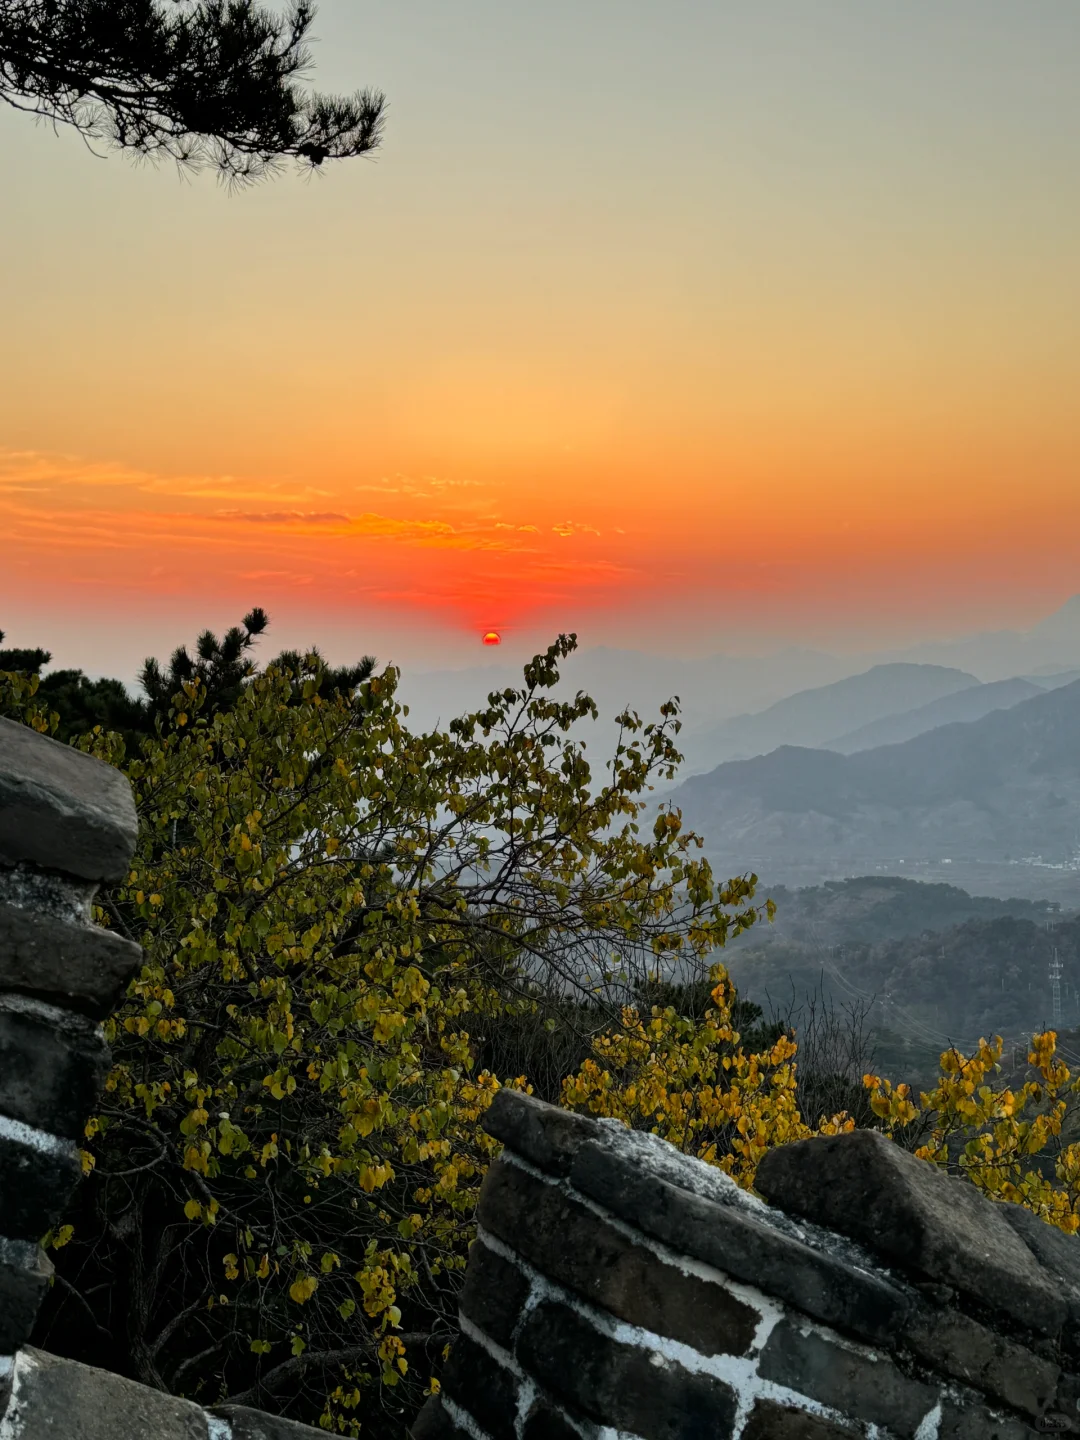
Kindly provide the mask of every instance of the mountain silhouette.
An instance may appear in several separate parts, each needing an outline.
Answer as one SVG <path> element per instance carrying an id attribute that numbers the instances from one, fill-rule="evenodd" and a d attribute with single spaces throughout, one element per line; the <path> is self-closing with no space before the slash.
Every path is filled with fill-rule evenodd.
<path id="1" fill-rule="evenodd" d="M 956 668 L 922 664 L 894 663 L 877 665 L 861 673 L 793 694 L 756 713 L 741 715 L 684 737 L 683 747 L 689 765 L 712 768 L 718 762 L 768 753 L 783 745 L 818 747 L 856 728 L 979 685 L 977 677 Z"/>
<path id="2" fill-rule="evenodd" d="M 1040 857 L 1045 864 L 1069 865 L 1080 841 L 1080 680 L 991 713 L 973 722 L 943 725 L 906 741 L 846 755 L 827 750 L 785 746 L 758 758 L 726 763 L 675 788 L 669 799 L 682 809 L 685 822 L 704 836 L 709 855 L 740 871 L 748 867 L 779 876 L 788 865 L 859 868 L 925 856 L 1000 862 Z"/>
<path id="3" fill-rule="evenodd" d="M 900 743 L 945 724 L 977 720 L 997 709 L 1005 709 L 1044 692 L 1049 686 L 1023 677 L 980 685 L 970 686 L 911 710 L 881 718 L 828 742 L 824 748 L 848 754 L 882 745 Z"/>

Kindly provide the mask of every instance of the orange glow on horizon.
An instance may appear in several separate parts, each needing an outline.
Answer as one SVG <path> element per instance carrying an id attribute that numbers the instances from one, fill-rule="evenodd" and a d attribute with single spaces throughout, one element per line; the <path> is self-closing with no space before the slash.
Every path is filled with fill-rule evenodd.
<path id="1" fill-rule="evenodd" d="M 612 38 L 608 6 L 476 6 L 469 24 L 433 0 L 368 8 L 331 0 L 321 17 L 324 62 L 343 83 L 386 84 L 393 114 L 378 164 L 327 166 L 323 184 L 288 176 L 226 198 L 206 179 L 178 187 L 168 169 L 89 160 L 77 136 L 0 112 L 0 163 L 13 222 L 0 228 L 7 344 L 0 356 L 0 625 L 17 645 L 51 644 L 38 619 L 53 607 L 84 637 L 87 667 L 106 671 L 114 631 L 152 612 L 173 644 L 262 604 L 299 645 L 337 634 L 397 661 L 417 652 L 494 669 L 562 631 L 590 645 L 687 654 L 922 638 L 1033 622 L 1080 590 L 1080 347 L 1076 347 L 1080 189 L 1074 182 L 1080 91 L 1066 74 L 1080 38 L 1080 5 L 939 7 L 805 6 L 646 6 Z M 447 119 L 468 95 L 470 144 Z M 584 96 L 582 106 L 551 108 L 552 93 Z"/>

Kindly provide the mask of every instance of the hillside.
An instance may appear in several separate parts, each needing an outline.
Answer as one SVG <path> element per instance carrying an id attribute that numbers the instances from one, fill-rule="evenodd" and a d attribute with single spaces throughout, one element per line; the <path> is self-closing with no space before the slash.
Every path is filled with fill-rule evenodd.
<path id="1" fill-rule="evenodd" d="M 794 995 L 797 1000 L 816 991 L 837 1006 L 862 1001 L 873 1024 L 934 1047 L 953 1042 L 970 1044 L 989 1034 L 1022 1035 L 1052 1023 L 1052 996 L 1048 970 L 1055 950 L 1062 965 L 1060 1000 L 1063 1024 L 1080 1024 L 1080 919 L 1066 919 L 1049 930 L 1045 923 L 1005 916 L 990 920 L 972 920 L 941 931 L 878 942 L 828 946 L 792 941 L 765 946 L 743 943 L 733 946 L 724 959 L 741 995 L 773 1013 Z"/>
<path id="2" fill-rule="evenodd" d="M 756 713 L 740 715 L 685 737 L 683 744 L 689 766 L 710 768 L 723 761 L 765 754 L 785 744 L 816 748 L 856 728 L 980 685 L 976 677 L 958 669 L 933 665 L 879 664 L 860 674 L 793 694 Z"/>
<path id="3" fill-rule="evenodd" d="M 1080 665 L 1080 595 L 1075 595 L 1054 612 L 1028 629 L 984 632 L 949 640 L 921 643 L 882 657 L 892 660 L 955 666 L 975 671 L 987 680 L 1005 679 L 1018 675 L 1033 676 Z"/>
<path id="4" fill-rule="evenodd" d="M 709 855 L 723 868 L 752 868 L 782 882 L 789 866 L 827 878 L 845 869 L 858 874 L 924 857 L 1069 866 L 1077 850 L 1080 803 L 1080 681 L 970 722 L 945 725 L 905 742 L 850 754 L 785 746 L 768 755 L 721 765 L 708 774 L 689 778 L 671 793 L 689 825 L 704 835 Z"/>
<path id="5" fill-rule="evenodd" d="M 758 946 L 792 942 L 831 947 L 902 939 L 956 927 L 970 920 L 993 921 L 1007 916 L 1044 924 L 1051 913 L 1045 902 L 1022 898 L 1002 899 L 973 895 L 954 885 L 921 883 L 900 877 L 882 875 L 858 877 L 795 890 L 764 882 L 764 891 L 778 906 L 773 924 L 756 926 L 737 943 Z"/>
<path id="6" fill-rule="evenodd" d="M 968 723 L 979 719 L 995 710 L 1007 708 L 1046 691 L 1050 684 L 1041 685 L 1025 678 L 1015 678 L 966 688 L 941 697 L 914 709 L 875 720 L 826 743 L 823 748 L 847 754 L 884 745 L 902 743 L 939 726 L 957 722 Z"/>

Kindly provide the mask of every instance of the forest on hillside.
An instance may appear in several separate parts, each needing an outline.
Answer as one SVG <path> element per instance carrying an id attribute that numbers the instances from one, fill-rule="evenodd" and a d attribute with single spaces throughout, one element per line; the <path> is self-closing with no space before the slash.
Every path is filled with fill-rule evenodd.
<path id="1" fill-rule="evenodd" d="M 1017 1044 L 1054 1022 L 1051 963 L 1059 960 L 1060 1030 L 1080 1027 L 1080 918 L 1048 915 L 1041 906 L 1039 920 L 1006 914 L 987 919 L 973 918 L 942 929 L 874 940 L 849 939 L 828 945 L 815 938 L 789 939 L 757 931 L 733 945 L 727 956 L 728 967 L 742 994 L 771 1017 L 796 1016 L 812 999 L 825 1008 L 857 1010 L 890 1072 L 902 1078 L 924 1077 L 948 1044 L 970 1049 L 980 1038 L 1000 1035 Z"/>
<path id="2" fill-rule="evenodd" d="M 1060 914 L 1060 907 L 1041 900 L 1017 897 L 1006 899 L 970 894 L 955 885 L 917 881 L 895 876 L 875 875 L 826 882 L 819 886 L 796 888 L 764 883 L 778 910 L 774 924 L 756 937 L 761 942 L 782 940 L 831 946 L 914 936 L 950 928 L 972 919 L 988 920 L 1008 916 L 1042 924 Z"/>

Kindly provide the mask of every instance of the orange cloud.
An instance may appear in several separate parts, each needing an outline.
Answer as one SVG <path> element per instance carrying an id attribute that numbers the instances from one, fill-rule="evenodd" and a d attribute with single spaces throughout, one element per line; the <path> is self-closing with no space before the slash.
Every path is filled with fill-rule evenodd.
<path id="1" fill-rule="evenodd" d="M 569 521 L 565 521 L 551 526 L 553 533 L 565 538 L 577 535 L 587 534 L 599 536 L 600 531 L 591 526 Z"/>
<path id="2" fill-rule="evenodd" d="M 262 524 L 296 524 L 315 525 L 339 522 L 348 523 L 348 516 L 337 512 L 305 512 L 296 510 L 284 511 L 254 512 L 235 510 L 223 510 L 215 512 L 214 519 L 239 521 Z"/>

